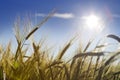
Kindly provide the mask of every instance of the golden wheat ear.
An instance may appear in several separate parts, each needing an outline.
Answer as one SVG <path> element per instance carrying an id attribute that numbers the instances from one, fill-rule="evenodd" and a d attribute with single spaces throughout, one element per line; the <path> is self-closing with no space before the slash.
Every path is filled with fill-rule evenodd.
<path id="1" fill-rule="evenodd" d="M 54 15 L 55 11 L 55 9 L 49 14 L 47 15 L 49 16 L 47 16 L 38 24 L 31 30 L 23 40 L 19 40 L 20 33 L 19 28 L 20 25 L 18 24 L 16 24 L 16 29 L 15 27 L 16 32 L 15 36 L 17 41 L 18 46 L 16 52 L 15 56 L 15 60 L 17 60 L 17 56 L 18 57 L 20 52 L 21 52 L 23 46 L 26 40 L 28 40 L 30 36 L 36 32 L 44 23 L 48 21 L 48 19 L 52 17 Z"/>
<path id="2" fill-rule="evenodd" d="M 26 40 L 36 31 L 46 22 L 49 20 L 47 19 L 49 19 L 54 15 L 55 11 L 54 9 L 50 14 L 47 15 L 49 16 L 47 16 L 38 24 L 30 31 L 30 34 L 29 32 L 25 39 Z"/>

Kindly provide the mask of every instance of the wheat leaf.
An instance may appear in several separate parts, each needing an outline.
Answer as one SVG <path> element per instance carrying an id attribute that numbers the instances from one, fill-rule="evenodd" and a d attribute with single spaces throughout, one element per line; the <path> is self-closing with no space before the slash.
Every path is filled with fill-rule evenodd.
<path id="1" fill-rule="evenodd" d="M 104 54 L 104 52 L 95 52 L 97 53 L 93 52 L 89 52 L 85 53 L 81 53 L 74 56 L 74 58 L 76 58 L 84 56 L 103 56 Z"/>
<path id="2" fill-rule="evenodd" d="M 118 36 L 111 34 L 106 37 L 112 38 L 118 41 L 119 42 L 120 42 L 120 38 Z"/>

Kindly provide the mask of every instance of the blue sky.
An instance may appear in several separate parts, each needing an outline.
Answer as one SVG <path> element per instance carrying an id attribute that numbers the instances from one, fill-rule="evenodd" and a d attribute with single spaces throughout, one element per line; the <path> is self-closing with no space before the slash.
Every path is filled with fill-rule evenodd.
<path id="1" fill-rule="evenodd" d="M 119 28 L 120 22 L 120 4 L 119 6 L 120 1 L 118 0 L 78 0 L 0 0 L 0 39 L 0 43 L 4 43 L 10 40 L 13 36 L 13 29 L 14 23 L 18 15 L 19 16 L 23 19 L 26 15 L 30 15 L 33 22 L 33 24 L 37 24 L 42 18 L 55 8 L 57 10 L 55 14 L 47 23 L 43 25 L 41 29 L 36 32 L 38 39 L 41 35 L 45 35 L 49 37 L 53 40 L 57 42 L 59 41 L 57 40 L 64 41 L 66 37 L 68 38 L 72 36 L 73 36 L 74 33 L 83 31 L 83 27 L 82 23 L 85 21 L 81 19 L 81 18 L 86 15 L 89 15 L 91 12 L 95 14 L 95 15 L 99 15 L 105 22 L 105 28 L 106 33 L 111 33 L 118 35 L 120 34 L 120 26 Z M 87 37 L 87 34 L 85 34 L 83 35 Z M 60 39 L 64 39 L 63 40 L 60 40 Z"/>

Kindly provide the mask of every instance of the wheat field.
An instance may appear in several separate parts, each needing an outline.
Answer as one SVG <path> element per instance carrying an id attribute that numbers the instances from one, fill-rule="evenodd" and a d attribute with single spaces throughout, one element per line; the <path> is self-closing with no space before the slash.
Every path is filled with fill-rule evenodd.
<path id="1" fill-rule="evenodd" d="M 53 12 L 48 15 L 48 16 L 44 18 L 42 22 L 41 22 L 37 25 L 31 30 L 24 34 L 27 34 L 25 35 L 22 34 L 19 28 L 19 25 L 16 21 L 15 26 L 15 35 L 17 43 L 15 52 L 11 50 L 12 43 L 10 42 L 6 47 L 0 46 L 0 80 L 120 80 L 120 49 L 114 52 L 108 52 L 102 51 L 102 48 L 107 46 L 109 45 L 100 44 L 102 45 L 96 45 L 94 49 L 93 50 L 88 52 L 87 50 L 89 49 L 92 44 L 90 44 L 94 41 L 89 41 L 85 47 L 86 48 L 79 48 L 77 53 L 72 53 L 75 54 L 72 58 L 66 61 L 63 58 L 63 57 L 68 49 L 70 48 L 73 43 L 74 45 L 74 38 L 70 40 L 58 51 L 57 56 L 53 58 L 53 56 L 49 56 L 50 52 L 51 51 L 45 48 L 43 51 L 42 46 L 44 46 L 44 40 L 40 40 L 40 42 L 39 43 L 33 42 L 31 42 L 33 51 L 32 54 L 33 55 L 27 56 L 26 54 L 28 50 L 28 48 L 24 48 L 25 44 L 25 43 L 30 37 L 33 34 L 55 13 Z M 107 35 L 106 38 L 110 38 L 115 40 L 118 41 L 118 45 L 120 43 L 120 39 L 118 36 L 111 34 L 109 35 Z M 104 58 L 106 57 L 105 53 L 107 53 L 109 57 L 108 58 Z"/>

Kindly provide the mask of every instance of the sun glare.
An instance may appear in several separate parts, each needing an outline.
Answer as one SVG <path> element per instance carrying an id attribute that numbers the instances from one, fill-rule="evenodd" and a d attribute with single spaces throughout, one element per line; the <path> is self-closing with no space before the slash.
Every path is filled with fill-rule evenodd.
<path id="1" fill-rule="evenodd" d="M 86 18 L 86 22 L 87 26 L 91 28 L 95 28 L 99 23 L 99 18 L 98 17 L 94 15 L 91 15 Z"/>
<path id="2" fill-rule="evenodd" d="M 91 30 L 97 30 L 95 31 L 101 30 L 102 26 L 100 25 L 102 24 L 100 18 L 98 16 L 91 14 L 93 15 L 86 16 L 85 19 L 85 23 L 86 27 L 90 29 Z"/>

